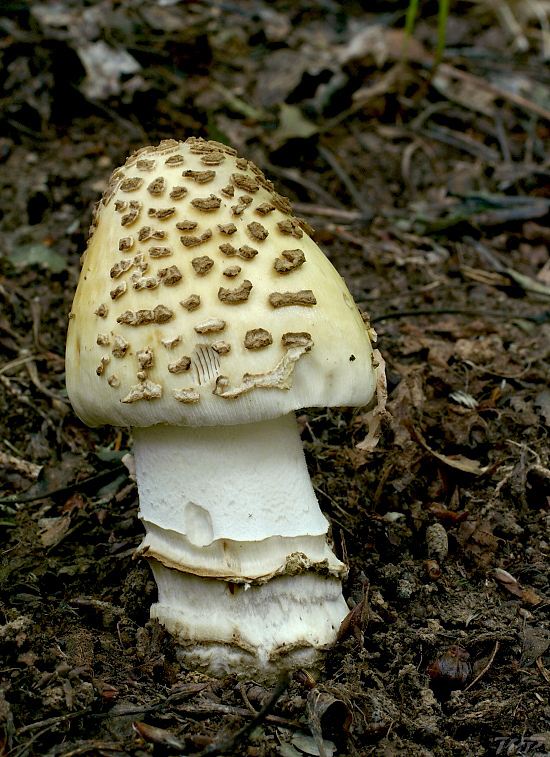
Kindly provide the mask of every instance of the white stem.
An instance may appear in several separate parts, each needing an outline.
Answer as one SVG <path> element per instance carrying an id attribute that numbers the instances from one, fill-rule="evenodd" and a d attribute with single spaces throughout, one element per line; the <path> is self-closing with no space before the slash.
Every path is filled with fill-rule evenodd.
<path id="1" fill-rule="evenodd" d="M 322 647 L 334 640 L 337 628 L 348 610 L 339 586 L 346 569 L 330 550 L 326 541 L 327 521 L 321 513 L 311 483 L 293 413 L 280 418 L 257 423 L 217 427 L 157 426 L 134 430 L 136 467 L 142 517 L 147 534 L 140 550 L 150 558 L 159 589 L 159 599 L 151 613 L 185 644 L 187 659 L 217 675 L 234 670 L 276 675 L 281 668 L 315 663 Z"/>

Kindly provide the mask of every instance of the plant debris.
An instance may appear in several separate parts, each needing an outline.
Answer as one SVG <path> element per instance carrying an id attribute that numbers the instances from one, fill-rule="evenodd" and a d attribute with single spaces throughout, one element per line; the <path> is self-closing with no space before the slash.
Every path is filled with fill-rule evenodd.
<path id="1" fill-rule="evenodd" d="M 472 0 L 451 6 L 443 58 L 438 58 L 437 4 L 421 3 L 412 38 L 404 32 L 408 0 L 368 3 L 205 1 L 61 0 L 55 3 L 8 2 L 1 12 L 0 217 L 0 526 L 0 755 L 12 757 L 231 753 L 251 757 L 316 755 L 467 757 L 504 752 L 515 744 L 548 745 L 550 662 L 548 629 L 550 554 L 550 253 L 550 40 L 547 2 Z M 307 222 L 378 334 L 377 346 L 386 365 L 387 395 L 377 408 L 303 410 L 299 419 L 307 460 L 321 506 L 329 519 L 335 551 L 350 569 L 343 589 L 350 608 L 318 682 L 303 670 L 271 691 L 255 682 L 207 678 L 183 667 L 175 640 L 148 617 L 157 592 L 147 564 L 133 557 L 143 537 L 129 429 L 89 429 L 72 413 L 64 387 L 64 347 L 67 319 L 94 207 L 112 171 L 131 151 L 166 138 L 185 139 L 193 134 L 226 143 L 256 163 Z"/>

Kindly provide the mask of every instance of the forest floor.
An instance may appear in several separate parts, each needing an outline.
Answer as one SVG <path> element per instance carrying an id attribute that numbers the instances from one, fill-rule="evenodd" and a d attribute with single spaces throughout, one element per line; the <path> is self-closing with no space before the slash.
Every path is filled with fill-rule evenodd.
<path id="1" fill-rule="evenodd" d="M 44 4 L 9 0 L 2 5 L 0 144 L 0 532 L 0 753 L 3 757 L 180 754 L 410 756 L 433 757 L 550 753 L 550 252 L 550 45 L 546 4 L 517 1 L 453 3 L 443 60 L 436 62 L 437 3 L 424 3 L 410 40 L 403 32 L 407 2 L 355 3 L 245 0 L 172 2 L 62 0 Z M 314 238 L 343 276 L 359 307 L 369 313 L 388 369 L 388 409 L 378 445 L 370 454 L 357 446 L 367 434 L 366 409 L 302 409 L 302 441 L 320 504 L 331 523 L 336 552 L 350 563 L 344 594 L 354 612 L 348 629 L 329 652 L 320 681 L 298 672 L 269 712 L 261 711 L 273 691 L 252 681 L 216 680 L 186 670 L 173 637 L 147 618 L 156 590 L 147 563 L 132 558 L 143 536 L 136 488 L 121 460 L 132 449 L 131 429 L 88 429 L 68 404 L 64 381 L 65 329 L 94 205 L 112 172 L 134 149 L 168 138 L 185 139 L 193 134 L 225 142 L 256 163 L 315 230 Z"/>

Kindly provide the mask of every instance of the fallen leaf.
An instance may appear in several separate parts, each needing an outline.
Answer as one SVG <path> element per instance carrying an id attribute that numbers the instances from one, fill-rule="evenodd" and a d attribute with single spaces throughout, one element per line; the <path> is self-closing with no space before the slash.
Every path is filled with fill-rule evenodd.
<path id="1" fill-rule="evenodd" d="M 488 466 L 483 466 L 477 461 L 466 457 L 460 454 L 449 456 L 436 452 L 427 445 L 419 431 L 415 428 L 411 422 L 405 419 L 403 422 L 415 440 L 427 451 L 442 462 L 450 467 L 469 473 L 476 475 L 480 475 L 484 473 L 488 470 Z"/>
<path id="2" fill-rule="evenodd" d="M 275 145 L 279 146 L 291 139 L 300 138 L 307 138 L 318 132 L 319 128 L 318 126 L 304 117 L 299 107 L 294 105 L 289 105 L 282 103 L 280 107 L 279 116 L 279 124 L 276 130 L 272 133 L 270 141 Z"/>
<path id="3" fill-rule="evenodd" d="M 86 72 L 86 77 L 80 86 L 87 98 L 95 99 L 105 99 L 111 96 L 120 94 L 123 88 L 121 79 L 122 75 L 134 74 L 141 70 L 141 66 L 136 59 L 125 50 L 111 48 L 103 39 L 94 42 L 77 45 L 76 50 Z"/>
<path id="4" fill-rule="evenodd" d="M 179 740 L 168 731 L 159 727 L 151 726 L 139 721 L 134 721 L 134 728 L 146 741 L 179 750 L 183 750 L 185 747 Z"/>
<path id="5" fill-rule="evenodd" d="M 517 580 L 508 572 L 500 568 L 496 568 L 493 573 L 495 578 L 504 589 L 505 587 L 508 591 L 516 596 L 521 597 L 523 593 L 523 589 Z"/>
<path id="6" fill-rule="evenodd" d="M 45 268 L 55 273 L 59 273 L 65 270 L 67 266 L 66 259 L 46 245 L 36 243 L 32 243 L 17 247 L 6 253 L 7 256 L 13 265 L 18 268 L 33 265 L 37 265 Z"/>
<path id="7" fill-rule="evenodd" d="M 293 745 L 299 749 L 303 753 L 319 757 L 321 753 L 314 739 L 310 736 L 300 733 L 295 733 L 291 740 Z M 335 746 L 331 741 L 323 740 L 323 745 L 326 757 L 332 757 L 335 751 Z"/>
<path id="8" fill-rule="evenodd" d="M 479 523 L 474 521 L 464 521 L 460 526 L 457 532 L 456 536 L 459 543 L 480 568 L 484 569 L 488 566 L 497 550 L 499 541 L 492 531 L 492 527 L 489 521 L 483 521 Z"/>
<path id="9" fill-rule="evenodd" d="M 542 600 L 530 587 L 525 588 L 508 572 L 500 568 L 496 568 L 493 573 L 494 576 L 501 586 L 515 596 L 521 598 L 524 603 L 533 606 L 539 605 Z"/>
<path id="10" fill-rule="evenodd" d="M 69 529 L 71 521 L 69 515 L 63 515 L 57 517 L 43 518 L 38 521 L 40 541 L 44 547 L 50 547 L 55 545 L 60 542 Z"/>

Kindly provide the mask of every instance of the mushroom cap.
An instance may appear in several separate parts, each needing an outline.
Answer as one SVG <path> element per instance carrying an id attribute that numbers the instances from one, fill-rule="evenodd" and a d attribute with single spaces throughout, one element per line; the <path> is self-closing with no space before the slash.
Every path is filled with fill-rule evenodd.
<path id="1" fill-rule="evenodd" d="M 368 330 L 341 276 L 308 234 L 308 224 L 293 217 L 288 199 L 281 197 L 253 163 L 237 156 L 232 147 L 192 137 L 183 143 L 171 139 L 137 151 L 114 174 L 96 210 L 69 321 L 66 356 L 67 390 L 76 413 L 87 425 L 206 425 L 235 424 L 274 418 L 301 407 L 364 405 L 373 397 L 376 379 Z"/>

